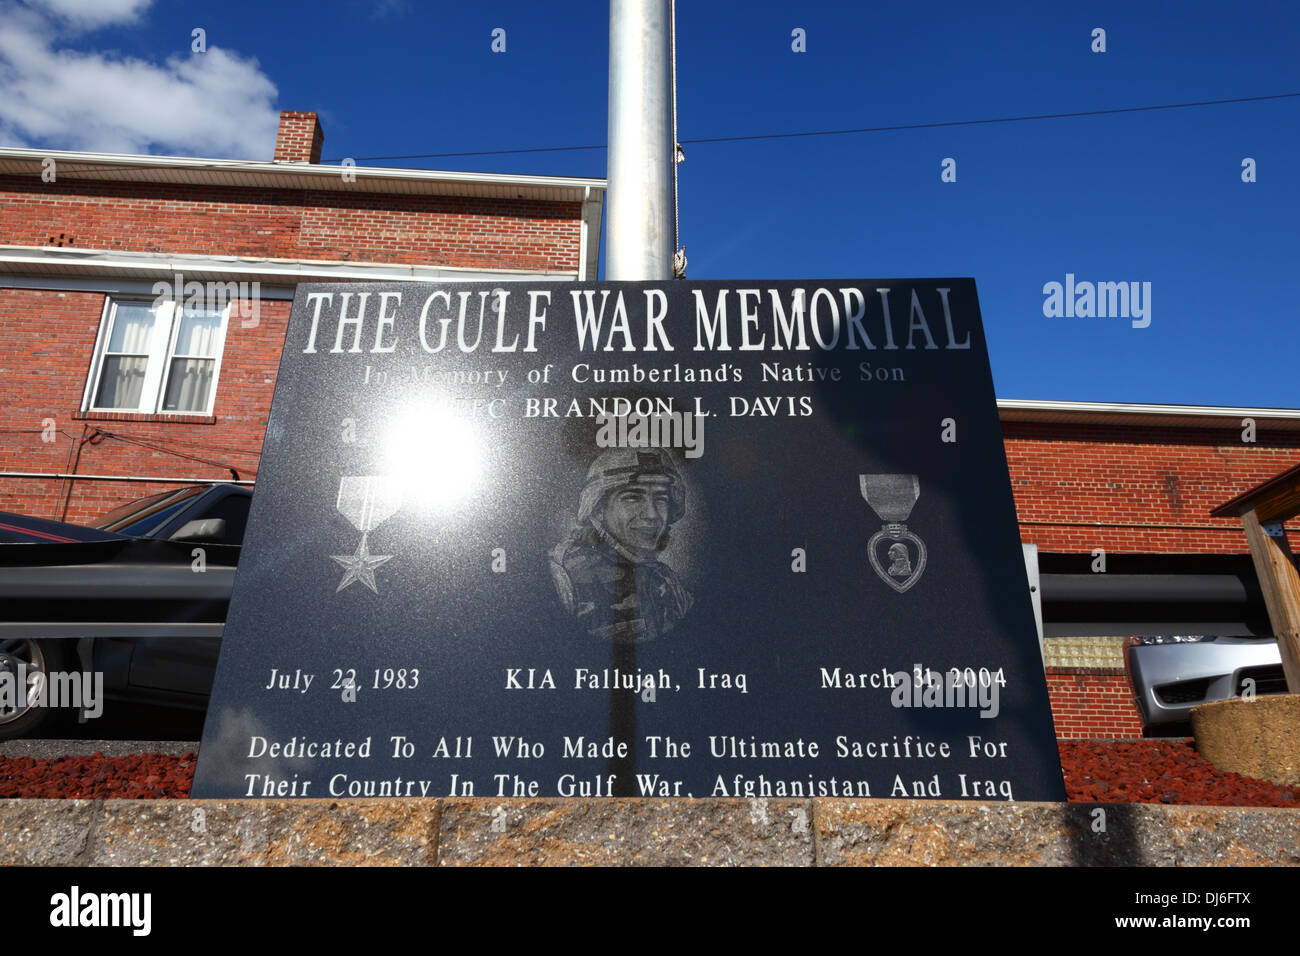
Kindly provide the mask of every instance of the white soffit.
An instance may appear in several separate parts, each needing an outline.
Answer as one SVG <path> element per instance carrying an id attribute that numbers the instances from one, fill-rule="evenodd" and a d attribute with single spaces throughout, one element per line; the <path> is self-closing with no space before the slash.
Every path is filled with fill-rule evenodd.
<path id="1" fill-rule="evenodd" d="M 0 148 L 0 175 L 30 176 L 40 181 L 45 158 L 53 159 L 58 180 L 120 181 L 262 188 L 278 188 L 417 195 L 421 194 L 506 199 L 527 199 L 556 202 L 582 202 L 606 191 L 605 179 L 578 177 L 559 177 L 355 166 L 351 167 L 291 162 L 271 162 L 9 148 Z M 343 181 L 345 171 L 355 182 Z"/>
<path id="2" fill-rule="evenodd" d="M 409 264 L 271 259 L 229 256 L 212 256 L 46 247 L 0 246 L 0 275 L 24 277 L 23 286 L 57 287 L 55 279 L 62 278 L 172 280 L 177 273 L 194 280 L 229 279 L 274 283 L 283 285 L 306 281 L 352 280 L 435 281 L 475 281 L 572 280 L 577 277 L 574 271 L 537 272 Z"/>
<path id="3" fill-rule="evenodd" d="M 998 399 L 997 404 L 1001 422 L 1027 422 L 1111 425 L 1124 425 L 1136 427 L 1233 428 L 1241 430 L 1243 418 L 1252 418 L 1259 424 L 1284 430 L 1300 430 L 1300 409 L 1083 402 Z"/>

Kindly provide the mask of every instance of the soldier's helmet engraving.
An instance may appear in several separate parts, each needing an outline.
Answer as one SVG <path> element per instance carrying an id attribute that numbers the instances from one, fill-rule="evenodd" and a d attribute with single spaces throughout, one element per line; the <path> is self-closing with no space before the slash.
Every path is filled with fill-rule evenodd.
<path id="1" fill-rule="evenodd" d="M 616 640 L 646 641 L 671 631 L 693 604 L 693 598 L 671 567 L 658 559 L 667 544 L 671 528 L 686 514 L 686 482 L 666 449 L 614 448 L 600 453 L 590 466 L 580 495 L 576 524 L 568 536 L 551 550 L 549 557 L 552 578 L 565 609 L 576 617 L 590 634 Z"/>

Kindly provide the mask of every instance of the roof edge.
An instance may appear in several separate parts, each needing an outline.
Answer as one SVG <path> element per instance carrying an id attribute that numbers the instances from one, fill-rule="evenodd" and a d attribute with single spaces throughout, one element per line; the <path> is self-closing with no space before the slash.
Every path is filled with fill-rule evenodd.
<path id="1" fill-rule="evenodd" d="M 1300 409 L 1225 406 L 1059 401 L 1015 399 L 997 399 L 1000 420 L 1007 421 L 1075 422 L 1085 424 L 1121 424 L 1154 427 L 1195 427 L 1205 425 L 1223 426 L 1230 423 L 1238 424 L 1243 417 L 1269 421 L 1275 424 L 1290 423 L 1300 429 Z"/>
<path id="2" fill-rule="evenodd" d="M 316 164 L 302 162 L 264 161 L 35 149 L 0 146 L 0 161 L 31 161 L 38 174 L 45 158 L 71 165 L 80 164 L 96 167 L 95 172 L 142 173 L 149 172 L 155 174 L 168 171 L 239 173 L 273 178 L 285 176 L 319 177 L 323 188 L 344 188 L 343 169 L 360 180 L 422 181 L 491 186 L 513 185 L 557 189 L 571 189 L 581 193 L 587 190 L 606 190 L 607 179 L 586 177 L 565 177 L 513 174 Z M 86 170 L 71 170 L 70 178 L 87 179 Z M 158 181 L 142 177 L 115 176 L 116 180 Z"/>

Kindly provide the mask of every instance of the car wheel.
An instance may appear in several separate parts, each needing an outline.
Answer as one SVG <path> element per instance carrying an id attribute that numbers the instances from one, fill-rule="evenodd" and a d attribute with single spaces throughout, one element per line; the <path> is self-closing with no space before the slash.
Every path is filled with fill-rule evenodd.
<path id="1" fill-rule="evenodd" d="M 71 649 L 65 647 L 63 641 L 52 640 L 0 639 L 0 741 L 32 736 L 39 732 L 49 732 L 64 722 L 72 711 L 39 704 L 37 698 L 50 673 L 65 671 Z M 18 700 L 18 682 L 21 678 L 26 684 L 25 700 Z"/>

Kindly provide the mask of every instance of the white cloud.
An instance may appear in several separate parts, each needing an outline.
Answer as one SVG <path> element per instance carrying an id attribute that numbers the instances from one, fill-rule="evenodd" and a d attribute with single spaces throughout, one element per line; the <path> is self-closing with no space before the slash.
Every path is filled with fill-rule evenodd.
<path id="1" fill-rule="evenodd" d="M 277 90 L 255 59 L 210 45 L 207 52 L 173 56 L 161 64 L 113 53 L 84 52 L 58 47 L 60 28 L 34 10 L 10 5 L 0 8 L 5 25 L 0 34 L 0 144 L 127 153 L 157 153 L 269 160 L 273 153 L 279 112 L 273 106 Z M 68 16 L 92 5 L 112 9 L 119 18 L 136 15 L 149 0 L 38 0 L 41 5 Z"/>
<path id="2" fill-rule="evenodd" d="M 125 23 L 135 21 L 153 0 L 25 0 L 29 6 L 44 10 L 80 27 L 92 28 L 112 23 Z"/>
<path id="3" fill-rule="evenodd" d="M 401 17 L 410 12 L 411 8 L 408 0 L 376 0 L 373 6 L 371 14 L 372 19 L 382 20 Z"/>

